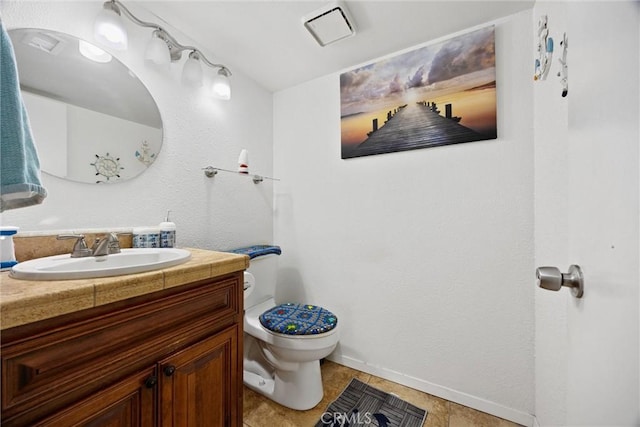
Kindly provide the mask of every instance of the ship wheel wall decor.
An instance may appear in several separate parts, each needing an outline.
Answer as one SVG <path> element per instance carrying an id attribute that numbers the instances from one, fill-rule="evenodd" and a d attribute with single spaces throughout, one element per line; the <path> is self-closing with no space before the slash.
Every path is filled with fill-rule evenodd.
<path id="1" fill-rule="evenodd" d="M 111 156 L 108 152 L 106 155 L 102 156 L 95 154 L 96 159 L 94 163 L 90 163 L 90 165 L 94 166 L 96 171 L 95 175 L 105 177 L 107 182 L 112 179 L 116 180 L 116 179 L 120 178 L 120 171 L 124 169 L 120 164 L 120 158 Z M 101 180 L 97 180 L 96 183 L 101 183 L 106 181 Z"/>

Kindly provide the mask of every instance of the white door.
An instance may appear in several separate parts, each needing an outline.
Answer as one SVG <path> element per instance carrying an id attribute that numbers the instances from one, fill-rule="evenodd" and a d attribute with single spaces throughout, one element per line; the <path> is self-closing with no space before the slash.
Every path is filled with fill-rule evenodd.
<path id="1" fill-rule="evenodd" d="M 535 20 L 546 13 L 551 36 L 554 40 L 554 65 L 546 81 L 535 82 L 535 214 L 536 266 L 556 266 L 566 273 L 570 264 L 581 265 L 585 280 L 585 291 L 582 299 L 577 299 L 565 288 L 555 292 L 536 288 L 536 417 L 541 426 L 640 426 L 639 344 L 640 223 L 639 132 L 640 110 L 640 2 L 630 0 L 598 2 L 538 2 L 534 9 Z M 559 43 L 565 31 L 568 37 L 569 94 L 563 99 L 557 74 L 562 48 Z"/>

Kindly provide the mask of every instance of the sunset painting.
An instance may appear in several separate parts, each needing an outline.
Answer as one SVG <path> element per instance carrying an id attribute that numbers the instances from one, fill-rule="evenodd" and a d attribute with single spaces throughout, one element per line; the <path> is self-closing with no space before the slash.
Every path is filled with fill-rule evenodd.
<path id="1" fill-rule="evenodd" d="M 341 145 L 342 159 L 497 138 L 494 25 L 482 29 L 426 46 L 343 73 L 340 77 L 341 101 Z"/>

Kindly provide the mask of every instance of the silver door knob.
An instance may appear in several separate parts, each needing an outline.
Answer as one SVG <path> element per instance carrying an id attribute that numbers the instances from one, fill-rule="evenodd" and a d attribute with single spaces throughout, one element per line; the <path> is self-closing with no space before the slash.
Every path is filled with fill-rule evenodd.
<path id="1" fill-rule="evenodd" d="M 573 295 L 577 298 L 581 298 L 584 293 L 584 282 L 582 272 L 578 265 L 570 265 L 568 273 L 561 273 L 559 269 L 555 267 L 540 267 L 536 269 L 537 286 L 544 289 L 555 291 L 559 291 L 562 286 L 570 288 Z"/>

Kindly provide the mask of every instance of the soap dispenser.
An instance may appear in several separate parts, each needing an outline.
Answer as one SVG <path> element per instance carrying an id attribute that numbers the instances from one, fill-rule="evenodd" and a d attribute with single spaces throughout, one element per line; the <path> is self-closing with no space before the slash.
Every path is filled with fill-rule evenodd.
<path id="1" fill-rule="evenodd" d="M 165 221 L 159 224 L 160 232 L 160 248 L 172 248 L 175 246 L 176 232 L 176 224 L 170 221 L 169 216 L 171 211 L 169 209 L 166 216 Z"/>

